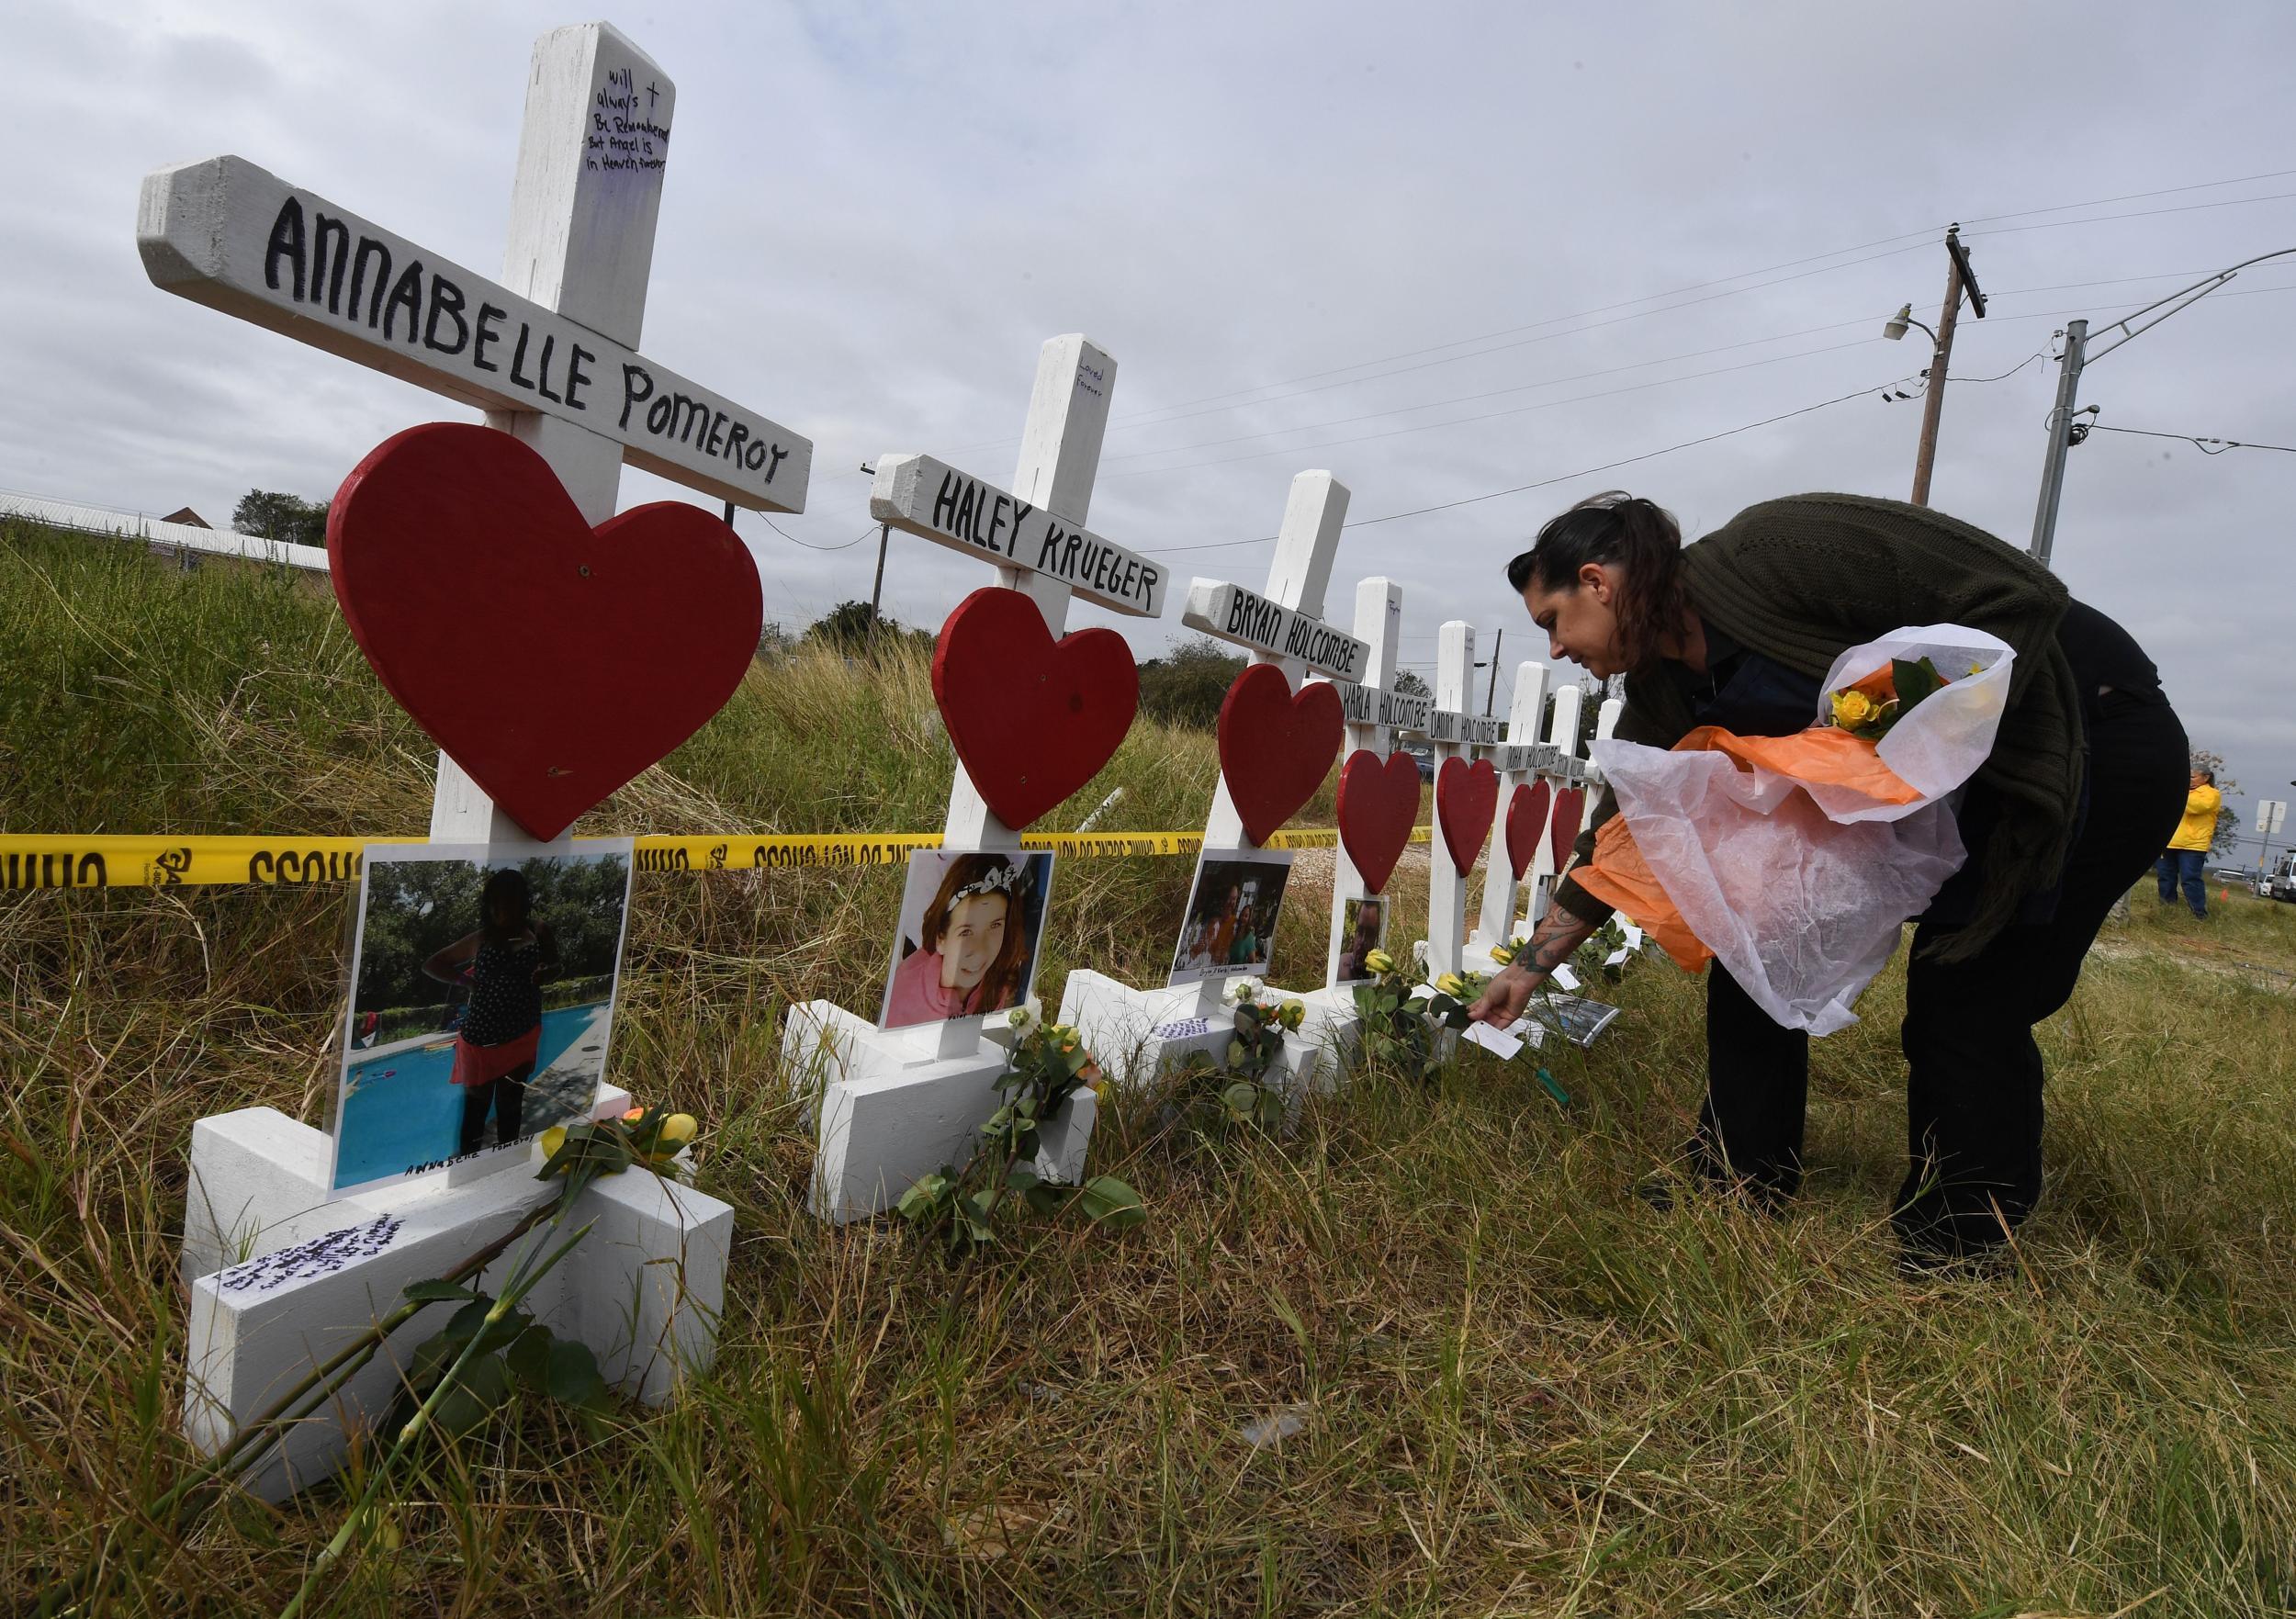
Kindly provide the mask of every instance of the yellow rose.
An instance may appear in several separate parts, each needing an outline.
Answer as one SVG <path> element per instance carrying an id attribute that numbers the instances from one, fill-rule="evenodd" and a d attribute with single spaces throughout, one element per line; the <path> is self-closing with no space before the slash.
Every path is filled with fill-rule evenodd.
<path id="1" fill-rule="evenodd" d="M 1832 693 L 1831 702 L 1835 724 L 1843 728 L 1851 728 L 1870 723 L 1879 713 L 1879 706 L 1866 694 L 1854 689 L 1847 689 Z"/>
<path id="2" fill-rule="evenodd" d="M 1490 953 L 1494 962 L 1503 966 L 1510 964 L 1515 952 L 1514 946 L 1503 943 L 1492 947 Z"/>
<path id="3" fill-rule="evenodd" d="M 1297 1000 L 1286 1002 L 1279 1014 L 1280 1021 L 1285 1029 L 1296 1032 L 1301 1028 L 1304 1018 L 1304 1004 Z"/>
<path id="4" fill-rule="evenodd" d="M 1465 981 L 1457 973 L 1447 973 L 1438 976 L 1433 986 L 1440 993 L 1457 999 L 1463 996 L 1466 991 Z"/>
<path id="5" fill-rule="evenodd" d="M 1368 951 L 1364 959 L 1365 965 L 1375 974 L 1383 974 L 1392 971 L 1394 964 L 1392 958 L 1382 950 L 1375 950 Z"/>
<path id="6" fill-rule="evenodd" d="M 691 1114 L 676 1113 L 664 1119 L 658 1140 L 666 1144 L 681 1144 L 692 1139 L 698 1130 L 698 1121 Z"/>
<path id="7" fill-rule="evenodd" d="M 562 1148 L 568 1137 L 568 1129 L 563 1126 L 553 1126 L 540 1134 L 540 1145 L 546 1162 Z"/>

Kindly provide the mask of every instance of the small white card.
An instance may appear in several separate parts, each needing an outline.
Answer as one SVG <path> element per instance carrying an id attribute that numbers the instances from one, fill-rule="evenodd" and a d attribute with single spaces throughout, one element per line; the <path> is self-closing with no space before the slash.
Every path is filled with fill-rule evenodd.
<path id="1" fill-rule="evenodd" d="M 1644 932 L 1639 927 L 1626 922 L 1622 928 L 1628 950 L 1639 950 L 1643 946 L 1645 937 Z"/>
<path id="2" fill-rule="evenodd" d="M 1470 1023 L 1463 1032 L 1466 1040 L 1490 1051 L 1503 1061 L 1510 1060 L 1519 1053 L 1525 1042 L 1507 1030 L 1502 1030 L 1486 1023 Z"/>
<path id="3" fill-rule="evenodd" d="M 1551 981 L 1566 992 L 1574 992 L 1581 987 L 1581 980 L 1567 961 L 1558 963 L 1550 975 Z"/>
<path id="4" fill-rule="evenodd" d="M 1605 967 L 1617 967 L 1622 965 L 1629 959 L 1630 951 L 1628 948 L 1623 947 L 1613 951 L 1605 960 Z"/>

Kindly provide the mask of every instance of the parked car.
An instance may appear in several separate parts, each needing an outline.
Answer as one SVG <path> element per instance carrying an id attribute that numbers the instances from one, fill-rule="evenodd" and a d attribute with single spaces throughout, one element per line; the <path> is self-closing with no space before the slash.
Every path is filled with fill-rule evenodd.
<path id="1" fill-rule="evenodd" d="M 1417 770 L 1423 783 L 1433 782 L 1436 773 L 1436 766 L 1432 751 L 1408 748 L 1405 751 L 1409 752 L 1415 761 Z"/>
<path id="2" fill-rule="evenodd" d="M 2296 850 L 2280 855 L 2259 886 L 2259 892 L 2278 900 L 2296 904 Z"/>

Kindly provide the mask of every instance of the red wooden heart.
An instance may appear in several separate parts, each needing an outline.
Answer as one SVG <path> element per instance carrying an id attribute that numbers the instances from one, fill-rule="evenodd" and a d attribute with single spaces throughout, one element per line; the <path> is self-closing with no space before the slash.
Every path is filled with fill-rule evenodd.
<path id="1" fill-rule="evenodd" d="M 1586 793 L 1582 788 L 1567 788 L 1555 793 L 1549 831 L 1550 844 L 1554 866 L 1559 871 L 1566 864 L 1577 838 L 1583 815 Z"/>
<path id="2" fill-rule="evenodd" d="M 591 528 L 541 455 L 509 433 L 467 423 L 425 423 L 386 439 L 350 473 L 332 502 L 326 535 L 333 588 L 350 631 L 389 692 L 499 806 L 532 836 L 546 841 L 691 736 L 730 698 L 752 662 L 761 623 L 761 590 L 756 563 L 727 525 L 707 512 L 675 501 L 640 506 Z"/>
<path id="3" fill-rule="evenodd" d="M 1222 772 L 1247 838 L 1255 845 L 1263 844 L 1313 796 L 1330 768 L 1344 737 L 1345 713 L 1337 690 L 1327 682 L 1310 682 L 1295 694 L 1282 670 L 1274 664 L 1248 665 L 1228 690 L 1218 717 L 1218 746 Z"/>
<path id="4" fill-rule="evenodd" d="M 1505 840 L 1514 880 L 1520 883 L 1533 862 L 1547 821 L 1551 790 L 1544 780 L 1516 786 L 1510 798 L 1505 822 Z"/>
<path id="5" fill-rule="evenodd" d="M 1490 830 L 1497 807 L 1497 772 L 1490 760 L 1450 758 L 1440 765 L 1436 780 L 1437 819 L 1442 827 L 1445 843 L 1455 869 L 1462 873 L 1470 869 Z"/>
<path id="6" fill-rule="evenodd" d="M 1366 748 L 1351 753 L 1342 769 L 1337 793 L 1336 815 L 1341 842 L 1370 895 L 1381 894 L 1412 834 L 1420 804 L 1421 783 L 1415 760 L 1406 753 L 1397 752 L 1384 759 Z"/>
<path id="7" fill-rule="evenodd" d="M 934 693 L 962 765 L 991 810 L 1008 828 L 1023 829 L 1084 786 L 1112 757 L 1130 728 L 1138 704 L 1138 672 L 1128 645 L 1117 632 L 1098 627 L 1072 632 L 1055 643 L 1035 602 L 1022 591 L 992 586 L 974 591 L 952 612 L 940 632 L 931 669 Z"/>

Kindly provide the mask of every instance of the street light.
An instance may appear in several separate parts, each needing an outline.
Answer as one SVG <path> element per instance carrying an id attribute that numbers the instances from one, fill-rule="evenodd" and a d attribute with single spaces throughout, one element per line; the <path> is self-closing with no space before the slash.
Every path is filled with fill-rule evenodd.
<path id="1" fill-rule="evenodd" d="M 1883 334 L 1887 339 L 1894 341 L 1903 339 L 1909 327 L 1918 327 L 1930 336 L 1934 349 L 1937 340 L 1935 332 L 1925 324 L 1911 318 L 1911 306 L 1909 302 L 1885 322 Z"/>
<path id="2" fill-rule="evenodd" d="M 2100 345 L 2091 349 L 2086 319 L 2070 320 L 2064 332 L 2065 344 L 2055 400 L 2045 425 L 2049 437 L 2030 553 L 2045 567 L 2050 566 L 2055 523 L 2061 497 L 2066 450 L 2086 436 L 2086 426 L 2075 422 L 2077 415 L 2095 412 L 2096 406 L 2077 410 L 2074 405 L 2080 376 L 2088 364 L 2113 351 L 2227 283 L 2243 269 L 2269 259 L 2296 254 L 2296 246 L 2260 254 L 2225 268 L 2148 305 L 2102 329 Z"/>

